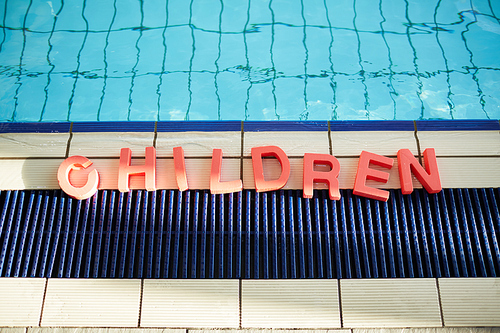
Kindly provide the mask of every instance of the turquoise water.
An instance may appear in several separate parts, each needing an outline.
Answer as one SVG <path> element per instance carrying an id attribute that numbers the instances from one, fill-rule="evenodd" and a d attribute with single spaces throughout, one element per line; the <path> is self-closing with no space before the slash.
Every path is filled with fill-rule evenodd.
<path id="1" fill-rule="evenodd" d="M 471 1 L 467 0 L 230 0 L 64 0 L 42 1 L 1 0 L 0 5 L 0 121 L 199 120 L 243 120 L 468 119 L 500 119 L 500 0 Z"/>

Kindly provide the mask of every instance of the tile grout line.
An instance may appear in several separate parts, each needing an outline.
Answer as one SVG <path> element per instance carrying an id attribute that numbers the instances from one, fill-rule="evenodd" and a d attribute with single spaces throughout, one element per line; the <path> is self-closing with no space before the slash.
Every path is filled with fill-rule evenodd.
<path id="1" fill-rule="evenodd" d="M 138 316 L 138 320 L 137 327 L 140 328 L 141 326 L 141 319 L 143 306 L 143 302 L 144 284 L 144 279 L 141 279 L 140 295 L 139 302 Z"/>
<path id="2" fill-rule="evenodd" d="M 239 282 L 239 329 L 242 329 L 242 280 L 240 277 Z"/>
<path id="3" fill-rule="evenodd" d="M 69 133 L 69 137 L 67 143 L 66 151 L 65 154 L 65 158 L 68 158 L 69 156 L 70 149 L 71 143 L 73 136 L 73 122 L 71 122 L 70 125 Z"/>
<path id="4" fill-rule="evenodd" d="M 153 142 L 153 146 L 156 150 L 157 144 L 157 137 L 158 133 L 157 132 L 157 127 L 158 123 L 159 122 L 155 121 L 154 132 Z"/>
<path id="5" fill-rule="evenodd" d="M 44 295 L 43 293 L 42 303 L 40 311 L 40 317 L 39 321 L 38 326 L 41 327 L 43 315 L 47 292 L 48 287 L 48 283 L 49 279 L 47 278 L 45 278 Z"/>
<path id="6" fill-rule="evenodd" d="M 441 326 L 444 327 L 445 327 L 444 318 L 444 314 L 442 306 L 441 292 L 440 291 L 439 282 L 438 278 L 435 278 L 436 284 L 437 294 L 438 298 L 438 302 L 440 313 Z"/>
<path id="7" fill-rule="evenodd" d="M 339 312 L 340 324 L 340 328 L 344 328 L 343 317 L 342 304 L 341 287 L 340 279 L 337 279 L 338 301 L 339 299 Z"/>
<path id="8" fill-rule="evenodd" d="M 413 121 L 414 127 L 414 136 L 416 141 L 417 147 L 418 156 L 420 164 L 422 165 L 422 160 L 421 149 L 419 140 L 417 132 L 418 131 L 417 126 L 416 120 Z"/>
<path id="9" fill-rule="evenodd" d="M 330 155 L 333 155 L 332 141 L 331 136 L 331 126 L 330 121 L 327 122 L 328 126 L 328 135 L 329 147 L 329 151 Z"/>

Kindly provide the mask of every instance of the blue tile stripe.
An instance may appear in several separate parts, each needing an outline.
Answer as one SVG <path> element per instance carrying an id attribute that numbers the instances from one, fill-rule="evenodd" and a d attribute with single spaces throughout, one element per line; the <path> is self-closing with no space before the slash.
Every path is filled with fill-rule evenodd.
<path id="1" fill-rule="evenodd" d="M 0 133 L 69 133 L 71 125 L 71 123 L 67 122 L 33 123 L 2 122 L 0 122 Z"/>
<path id="2" fill-rule="evenodd" d="M 330 121 L 330 127 L 331 131 L 414 131 L 414 121 L 395 121 L 375 120 L 372 121 Z"/>
<path id="3" fill-rule="evenodd" d="M 73 123 L 73 132 L 154 132 L 155 128 L 155 122 L 134 122 L 123 121 L 119 122 L 77 122 Z"/>
<path id="4" fill-rule="evenodd" d="M 250 121 L 248 122 L 244 122 L 244 131 L 247 132 L 274 131 L 328 131 L 328 122 L 326 121 L 265 121 Z"/>
<path id="5" fill-rule="evenodd" d="M 500 130 L 500 124 L 498 120 L 435 120 L 431 121 L 416 121 L 418 131 L 475 131 L 496 130 Z"/>
<path id="6" fill-rule="evenodd" d="M 198 131 L 202 132 L 231 131 L 241 131 L 241 121 L 167 121 L 163 122 L 157 122 L 157 132 L 179 132 Z"/>
<path id="7" fill-rule="evenodd" d="M 426 120 L 420 121 L 360 120 L 358 121 L 245 121 L 179 121 L 141 122 L 122 121 L 114 122 L 39 122 L 33 123 L 11 122 L 0 122 L 0 133 L 69 133 L 70 131 L 78 133 L 87 132 L 93 133 L 98 132 L 155 132 L 155 127 L 157 132 L 188 132 L 192 131 L 207 132 L 241 131 L 242 123 L 245 132 L 285 131 L 328 131 L 328 125 L 331 131 L 415 131 L 415 122 L 418 131 L 475 131 L 500 130 L 500 124 L 498 120 Z"/>

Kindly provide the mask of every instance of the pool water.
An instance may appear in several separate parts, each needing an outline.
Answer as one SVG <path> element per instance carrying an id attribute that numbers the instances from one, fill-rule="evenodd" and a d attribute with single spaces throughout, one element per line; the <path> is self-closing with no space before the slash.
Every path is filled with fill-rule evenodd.
<path id="1" fill-rule="evenodd" d="M 0 121 L 14 121 L 205 120 L 245 120 L 470 119 L 500 119 L 500 0 L 298 0 L 63 0 L 43 1 L 0 0 Z"/>

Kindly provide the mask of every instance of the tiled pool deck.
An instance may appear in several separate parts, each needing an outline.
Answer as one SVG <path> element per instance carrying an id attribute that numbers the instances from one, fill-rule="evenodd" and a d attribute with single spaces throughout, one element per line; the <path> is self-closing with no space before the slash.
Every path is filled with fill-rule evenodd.
<path id="1" fill-rule="evenodd" d="M 339 160 L 341 167 L 339 178 L 340 188 L 353 188 L 359 154 L 364 150 L 396 159 L 397 151 L 405 147 L 419 157 L 426 148 L 435 148 L 443 188 L 470 187 L 500 187 L 500 124 L 495 121 L 381 121 L 365 122 L 219 122 L 69 123 L 43 124 L 4 123 L 0 125 L 0 169 L 4 171 L 0 177 L 0 189 L 58 189 L 57 168 L 67 156 L 82 155 L 92 160 L 101 174 L 100 189 L 117 189 L 117 177 L 120 149 L 127 147 L 132 150 L 132 159 L 144 159 L 146 146 L 155 146 L 157 153 L 157 189 L 176 189 L 173 164 L 173 147 L 183 146 L 190 189 L 208 189 L 212 149 L 217 148 L 223 149 L 222 182 L 242 178 L 244 189 L 254 188 L 250 149 L 257 146 L 276 145 L 283 149 L 289 158 L 291 166 L 291 174 L 285 189 L 302 189 L 302 161 L 304 153 L 316 153 L 333 154 Z M 399 188 L 399 177 L 395 161 L 387 184 L 372 183 L 381 188 Z M 266 179 L 280 172 L 278 160 L 270 159 L 264 167 Z M 142 177 L 131 177 L 131 189 L 144 188 Z M 415 179 L 414 187 L 421 187 Z"/>
<path id="2" fill-rule="evenodd" d="M 420 328 L 500 326 L 500 280 L 496 278 L 392 279 L 326 280 L 202 280 L 78 279 L 2 278 L 0 282 L 2 301 L 0 305 L 0 326 L 24 327 L 93 327 L 150 328 L 154 327 L 173 328 L 240 328 L 323 329 L 384 327 L 389 328 Z"/>
<path id="3" fill-rule="evenodd" d="M 450 328 L 467 327 L 464 331 L 491 332 L 478 327 L 500 327 L 500 278 L 458 278 L 311 280 L 205 280 L 0 278 L 0 328 L 0 332 L 67 332 L 64 328 L 85 327 L 120 328 L 120 332 L 136 332 L 131 329 L 161 327 L 177 333 L 202 329 L 262 329 L 267 328 L 290 329 L 346 329 L 354 333 L 366 332 L 362 328 L 427 328 L 425 332 L 463 332 Z M 244 188 L 253 188 L 250 147 L 276 144 L 285 151 L 291 162 L 291 176 L 285 188 L 299 190 L 302 186 L 302 159 L 304 153 L 334 154 L 340 162 L 341 168 L 339 179 L 341 188 L 352 188 L 359 155 L 362 149 L 396 159 L 398 149 L 407 148 L 420 157 L 425 148 L 435 148 L 443 188 L 469 187 L 480 188 L 500 187 L 500 123 L 495 121 L 327 122 L 275 123 L 270 122 L 168 123 L 112 123 L 0 124 L 0 190 L 29 189 L 58 189 L 57 168 L 67 156 L 82 155 L 90 158 L 102 175 L 100 188 L 116 189 L 120 148 L 131 148 L 133 157 L 142 163 L 146 147 L 153 146 L 157 149 L 158 189 L 175 189 L 172 147 L 184 147 L 190 189 L 208 189 L 212 148 L 222 148 L 224 156 L 221 180 L 243 179 Z M 394 165 L 388 184 L 372 183 L 380 188 L 399 188 L 399 175 Z M 275 160 L 265 160 L 268 177 L 276 176 L 280 168 Z M 133 177 L 131 188 L 144 188 L 142 177 Z M 414 187 L 421 187 L 415 179 Z"/>

